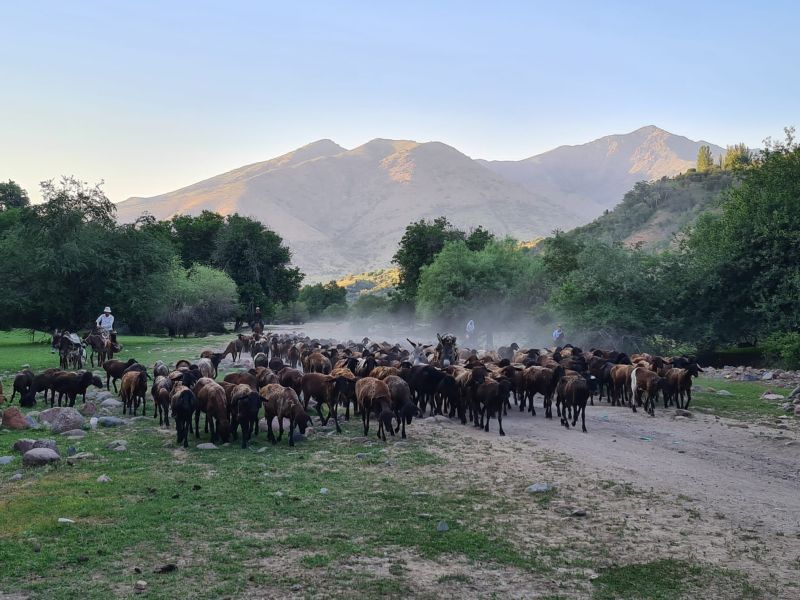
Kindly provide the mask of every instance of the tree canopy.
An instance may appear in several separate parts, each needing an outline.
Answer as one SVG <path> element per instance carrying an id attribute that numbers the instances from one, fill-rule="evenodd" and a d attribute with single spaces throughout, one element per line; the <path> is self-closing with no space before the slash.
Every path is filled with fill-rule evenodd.
<path id="1" fill-rule="evenodd" d="M 7 183 L 0 182 L 0 211 L 12 208 L 21 208 L 29 205 L 29 198 L 27 192 L 10 179 Z"/>

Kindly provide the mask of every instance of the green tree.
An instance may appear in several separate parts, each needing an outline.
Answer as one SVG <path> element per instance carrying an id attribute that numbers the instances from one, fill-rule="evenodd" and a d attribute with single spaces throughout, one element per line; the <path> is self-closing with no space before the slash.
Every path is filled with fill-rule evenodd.
<path id="1" fill-rule="evenodd" d="M 303 276 L 297 268 L 290 266 L 291 253 L 280 236 L 256 220 L 236 214 L 228 216 L 217 234 L 212 258 L 214 265 L 229 274 L 236 283 L 239 291 L 242 316 L 246 318 L 250 316 L 256 305 L 261 306 L 263 315 L 267 318 L 273 316 L 276 304 L 290 302 L 296 298 Z"/>
<path id="2" fill-rule="evenodd" d="M 408 225 L 393 258 L 393 263 L 398 265 L 400 273 L 397 288 L 398 293 L 405 301 L 413 301 L 416 296 L 420 275 L 420 270 L 426 265 L 430 264 L 448 241 L 465 240 L 464 232 L 456 229 L 450 224 L 446 217 L 438 217 L 432 221 L 422 220 Z M 481 233 L 474 242 L 477 243 Z"/>
<path id="3" fill-rule="evenodd" d="M 710 147 L 707 145 L 701 145 L 698 151 L 696 163 L 696 168 L 698 172 L 705 172 L 711 170 L 714 166 L 714 159 Z"/>
<path id="4" fill-rule="evenodd" d="M 488 243 L 495 240 L 494 234 L 480 226 L 470 230 L 470 231 L 466 236 L 465 241 L 468 248 L 473 251 L 479 251 L 484 249 Z"/>
<path id="5" fill-rule="evenodd" d="M 726 170 L 733 170 L 749 166 L 752 162 L 752 153 L 744 143 L 727 146 L 726 152 L 723 158 L 722 168 Z"/>
<path id="6" fill-rule="evenodd" d="M 27 192 L 12 180 L 5 183 L 0 182 L 0 212 L 12 208 L 21 208 L 29 205 L 29 198 Z"/>
<path id="7" fill-rule="evenodd" d="M 220 214 L 206 210 L 199 215 L 194 217 L 189 215 L 175 215 L 170 222 L 174 230 L 174 240 L 183 264 L 186 268 L 195 264 L 209 265 L 213 264 L 214 243 L 220 230 L 225 225 L 225 218 Z"/>
<path id="8" fill-rule="evenodd" d="M 346 307 L 346 289 L 337 285 L 336 281 L 333 280 L 325 284 L 320 283 L 312 285 L 303 286 L 300 290 L 298 299 L 306 305 L 309 314 L 311 318 L 317 318 L 327 309 L 332 306 Z"/>

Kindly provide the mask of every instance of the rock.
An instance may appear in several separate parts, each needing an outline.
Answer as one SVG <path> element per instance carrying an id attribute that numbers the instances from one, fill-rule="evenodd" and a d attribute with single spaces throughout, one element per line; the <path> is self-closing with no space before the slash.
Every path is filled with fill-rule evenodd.
<path id="1" fill-rule="evenodd" d="M 755 375 L 747 373 L 741 377 L 741 381 L 758 381 L 759 377 Z"/>
<path id="2" fill-rule="evenodd" d="M 307 440 L 307 436 L 298 432 L 294 432 L 292 435 L 292 439 L 295 443 L 298 442 L 303 442 Z"/>
<path id="3" fill-rule="evenodd" d="M 581 508 L 578 508 L 573 510 L 570 514 L 570 516 L 575 517 L 583 517 L 587 516 L 587 514 L 586 510 Z"/>
<path id="4" fill-rule="evenodd" d="M 17 407 L 9 407 L 3 412 L 2 421 L 2 427 L 13 430 L 23 430 L 29 428 L 28 422 L 25 417 Z"/>
<path id="5" fill-rule="evenodd" d="M 786 398 L 782 395 L 770 392 L 766 392 L 761 395 L 762 400 L 763 399 L 772 401 Z"/>
<path id="6" fill-rule="evenodd" d="M 0 456 L 0 465 L 5 465 L 9 464 L 13 461 L 15 457 L 11 456 Z"/>
<path id="7" fill-rule="evenodd" d="M 89 423 L 91 430 L 96 430 L 98 423 L 98 417 L 92 416 Z"/>
<path id="8" fill-rule="evenodd" d="M 123 404 L 122 402 L 112 397 L 108 397 L 100 402 L 100 407 L 102 408 L 109 409 L 113 410 L 122 408 Z"/>
<path id="9" fill-rule="evenodd" d="M 773 380 L 774 376 L 773 372 L 769 371 L 767 371 L 761 376 L 761 380 L 766 381 Z"/>
<path id="10" fill-rule="evenodd" d="M 783 423 L 776 425 L 776 428 L 780 430 L 788 430 L 789 428 L 790 427 L 786 424 Z"/>
<path id="11" fill-rule="evenodd" d="M 356 436 L 358 437 L 353 437 L 349 439 L 349 443 L 352 444 L 360 444 L 369 441 L 369 438 L 364 436 Z"/>
<path id="12" fill-rule="evenodd" d="M 800 386 L 796 386 L 790 394 L 789 397 L 792 398 L 796 396 L 800 396 Z"/>
<path id="13" fill-rule="evenodd" d="M 126 424 L 125 420 L 117 417 L 109 416 L 103 416 L 98 419 L 98 424 L 103 427 L 111 427 L 118 426 Z"/>
<path id="14" fill-rule="evenodd" d="M 448 417 L 441 415 L 435 415 L 434 418 L 436 423 L 451 423 L 452 421 Z"/>
<path id="15" fill-rule="evenodd" d="M 693 415 L 691 412 L 685 409 L 676 409 L 675 413 L 678 416 L 691 418 Z"/>
<path id="16" fill-rule="evenodd" d="M 80 452 L 68 457 L 67 462 L 68 464 L 72 465 L 76 464 L 77 461 L 92 458 L 95 454 L 88 452 Z"/>
<path id="17" fill-rule="evenodd" d="M 11 449 L 20 452 L 23 454 L 33 448 L 36 440 L 25 438 L 18 439 L 13 445 Z"/>
<path id="18" fill-rule="evenodd" d="M 34 448 L 23 454 L 23 464 L 26 466 L 40 466 L 56 462 L 60 460 L 59 454 L 55 451 L 49 448 Z"/>
<path id="19" fill-rule="evenodd" d="M 22 479 L 23 477 L 22 473 L 18 472 L 14 474 L 10 477 L 11 482 L 12 481 L 18 481 Z"/>
<path id="20" fill-rule="evenodd" d="M 431 416 L 429 417 L 423 418 L 422 421 L 426 423 L 437 423 L 437 421 L 436 416 Z"/>
<path id="21" fill-rule="evenodd" d="M 734 395 L 730 392 L 726 390 L 719 390 L 715 393 L 720 396 L 732 396 Z"/>
<path id="22" fill-rule="evenodd" d="M 62 432 L 61 435 L 64 436 L 74 438 L 82 438 L 87 435 L 85 431 L 81 429 L 73 429 L 68 431 Z"/>
<path id="23" fill-rule="evenodd" d="M 57 448 L 56 441 L 52 439 L 44 438 L 35 441 L 33 445 L 33 449 L 41 448 L 45 448 L 50 449 L 57 452 Z"/>
<path id="24" fill-rule="evenodd" d="M 127 440 L 121 439 L 116 439 L 106 444 L 106 448 L 112 450 L 118 447 L 123 446 L 127 446 L 128 443 Z"/>
<path id="25" fill-rule="evenodd" d="M 36 430 L 37 429 L 41 429 L 41 424 L 37 421 L 35 417 L 29 414 L 25 415 L 25 419 L 28 426 L 28 428 Z"/>
<path id="26" fill-rule="evenodd" d="M 63 518 L 63 517 L 57 519 L 57 522 L 63 524 L 74 524 L 75 522 L 74 520 L 67 518 Z"/>
<path id="27" fill-rule="evenodd" d="M 158 567 L 153 570 L 154 573 L 160 573 L 160 574 L 172 572 L 178 569 L 177 565 L 173 563 L 168 563 Z"/>
<path id="28" fill-rule="evenodd" d="M 449 526 L 447 522 L 443 520 L 437 523 L 436 530 L 441 533 L 449 531 Z"/>
<path id="29" fill-rule="evenodd" d="M 782 404 L 782 409 L 786 412 L 793 412 L 795 407 L 794 406 L 791 402 L 787 402 Z"/>
<path id="30" fill-rule="evenodd" d="M 266 452 L 267 448 L 266 446 L 262 447 L 257 450 L 257 453 L 262 453 Z"/>
<path id="31" fill-rule="evenodd" d="M 553 490 L 555 487 L 548 483 L 534 483 L 526 488 L 526 492 L 534 494 L 539 493 L 544 493 Z"/>
<path id="32" fill-rule="evenodd" d="M 320 494 L 325 495 L 327 495 L 329 492 L 328 488 L 323 487 L 323 488 L 320 489 Z"/>
<path id="33" fill-rule="evenodd" d="M 275 491 L 273 495 L 276 497 L 283 497 L 283 492 L 279 491 Z"/>
<path id="34" fill-rule="evenodd" d="M 196 448 L 200 450 L 217 450 L 218 448 L 219 447 L 212 443 L 201 443 L 196 445 Z"/>
<path id="35" fill-rule="evenodd" d="M 76 409 L 68 407 L 62 407 L 61 412 L 59 412 L 51 422 L 51 429 L 53 433 L 62 433 L 66 431 L 79 429 L 83 426 L 85 419 Z"/>
<path id="36" fill-rule="evenodd" d="M 135 591 L 140 593 L 145 591 L 147 588 L 147 582 L 143 580 L 139 580 L 135 582 L 134 587 Z"/>
<path id="37" fill-rule="evenodd" d="M 97 405 L 93 402 L 88 400 L 80 407 L 79 412 L 85 417 L 90 417 L 94 415 L 97 411 Z"/>
<path id="38" fill-rule="evenodd" d="M 794 407 L 794 412 L 795 416 L 800 416 L 800 404 L 799 404 Z"/>
<path id="39" fill-rule="evenodd" d="M 109 483 L 113 480 L 111 478 L 104 474 L 100 476 L 95 480 L 99 483 Z"/>
<path id="40" fill-rule="evenodd" d="M 363 453 L 358 453 L 354 456 L 358 459 L 362 459 L 362 460 L 367 458 L 367 454 Z"/>

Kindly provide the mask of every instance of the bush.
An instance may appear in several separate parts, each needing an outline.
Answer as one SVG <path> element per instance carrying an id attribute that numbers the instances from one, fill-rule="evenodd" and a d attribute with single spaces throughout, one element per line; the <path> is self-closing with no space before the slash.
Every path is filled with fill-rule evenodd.
<path id="1" fill-rule="evenodd" d="M 782 368 L 795 370 L 800 368 L 800 333 L 796 332 L 786 332 L 773 334 L 763 342 L 764 355 L 769 361 L 773 361 Z"/>
<path id="2" fill-rule="evenodd" d="M 296 324 L 306 322 L 309 318 L 309 313 L 306 304 L 300 301 L 296 301 L 278 305 L 275 313 L 274 322 L 278 324 Z"/>

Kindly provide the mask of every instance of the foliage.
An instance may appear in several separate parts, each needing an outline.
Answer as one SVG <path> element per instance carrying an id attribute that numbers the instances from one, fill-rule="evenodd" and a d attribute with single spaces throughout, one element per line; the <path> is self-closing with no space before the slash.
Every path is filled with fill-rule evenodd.
<path id="1" fill-rule="evenodd" d="M 204 265 L 196 264 L 185 270 L 176 259 L 164 283 L 163 304 L 159 321 L 169 332 L 171 336 L 186 335 L 191 332 L 216 331 L 224 331 L 223 322 L 233 314 L 236 309 L 237 299 L 236 283 L 224 272 Z"/>
<path id="2" fill-rule="evenodd" d="M 431 221 L 421 220 L 407 226 L 398 248 L 393 258 L 393 263 L 397 264 L 399 268 L 398 294 L 409 301 L 416 298 L 421 269 L 432 262 L 448 241 L 465 240 L 465 233 L 454 228 L 446 217 L 439 217 Z M 479 238 L 476 237 L 475 244 L 479 243 Z"/>
<path id="3" fill-rule="evenodd" d="M 251 314 L 257 304 L 262 308 L 262 314 L 267 318 L 273 314 L 275 305 L 291 301 L 296 298 L 302 276 L 298 269 L 290 266 L 291 254 L 280 236 L 254 219 L 234 214 L 227 217 L 224 226 L 220 228 L 216 236 L 214 253 L 212 259 L 214 265 L 228 273 L 236 283 L 238 287 L 242 311 L 246 314 Z"/>
<path id="4" fill-rule="evenodd" d="M 319 283 L 302 287 L 299 294 L 299 300 L 305 304 L 311 318 L 314 318 L 320 315 L 330 307 L 337 306 L 346 310 L 346 290 L 338 285 L 336 281 L 331 281 L 325 284 Z"/>
<path id="5" fill-rule="evenodd" d="M 489 242 L 482 250 L 472 252 L 464 241 L 448 242 L 431 264 L 422 269 L 419 285 L 417 309 L 424 317 L 451 320 L 468 316 L 491 316 L 497 318 L 529 301 L 531 284 L 537 279 L 536 270 L 542 265 L 522 252 L 514 240 Z"/>
<path id="6" fill-rule="evenodd" d="M 370 295 L 360 295 L 350 307 L 351 312 L 355 317 L 364 318 L 368 318 L 376 316 L 384 315 L 390 311 L 391 300 L 384 296 Z"/>
<path id="7" fill-rule="evenodd" d="M 800 369 L 800 332 L 793 331 L 784 333 L 774 333 L 764 340 L 762 344 L 765 354 L 771 364 L 777 364 L 783 368 L 793 370 Z"/>
<path id="8" fill-rule="evenodd" d="M 710 147 L 707 145 L 701 145 L 698 151 L 696 166 L 697 171 L 702 173 L 711 170 L 714 166 L 714 159 Z"/>
<path id="9" fill-rule="evenodd" d="M 280 324 L 296 324 L 303 323 L 309 320 L 309 312 L 305 304 L 300 301 L 291 301 L 277 306 L 275 310 L 274 322 Z"/>
<path id="10" fill-rule="evenodd" d="M 385 295 L 390 293 L 395 290 L 399 280 L 399 269 L 395 268 L 388 268 L 371 271 L 358 274 L 349 274 L 337 280 L 337 285 L 346 289 L 348 302 L 354 301 L 362 295 Z"/>
<path id="11" fill-rule="evenodd" d="M 723 157 L 722 168 L 728 170 L 733 170 L 749 166 L 753 161 L 752 153 L 744 143 L 741 143 L 727 146 L 726 152 Z"/>
<path id="12" fill-rule="evenodd" d="M 22 208 L 29 205 L 29 198 L 27 192 L 12 180 L 5 183 L 0 182 L 0 211 L 4 211 L 13 208 Z"/>
<path id="13" fill-rule="evenodd" d="M 171 225 L 174 232 L 174 238 L 179 255 L 184 266 L 189 267 L 194 264 L 200 264 L 209 265 L 213 264 L 212 257 L 215 247 L 214 243 L 219 232 L 225 223 L 225 219 L 222 215 L 204 209 L 201 214 L 195 217 L 188 215 L 176 215 L 171 220 Z"/>

